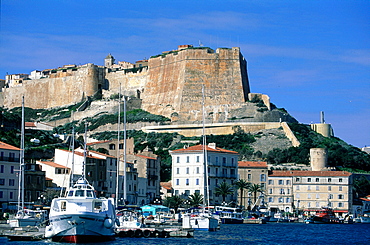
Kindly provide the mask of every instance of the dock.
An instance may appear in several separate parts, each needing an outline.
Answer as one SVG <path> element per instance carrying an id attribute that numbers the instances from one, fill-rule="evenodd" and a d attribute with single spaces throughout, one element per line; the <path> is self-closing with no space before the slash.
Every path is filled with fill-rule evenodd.
<path id="1" fill-rule="evenodd" d="M 31 227 L 18 227 L 16 228 L 2 229 L 2 236 L 6 236 L 10 241 L 37 241 L 42 240 L 46 237 L 44 237 L 45 232 L 45 228 Z"/>
<path id="2" fill-rule="evenodd" d="M 243 224 L 266 224 L 266 220 L 258 218 L 256 219 L 245 219 L 243 220 Z"/>

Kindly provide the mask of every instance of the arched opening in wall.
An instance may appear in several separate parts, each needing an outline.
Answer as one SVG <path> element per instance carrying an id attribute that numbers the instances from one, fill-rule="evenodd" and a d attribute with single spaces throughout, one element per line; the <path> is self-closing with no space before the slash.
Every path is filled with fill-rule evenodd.
<path id="1" fill-rule="evenodd" d="M 137 90 L 137 96 L 136 96 L 139 100 L 140 98 L 141 93 L 140 90 Z"/>

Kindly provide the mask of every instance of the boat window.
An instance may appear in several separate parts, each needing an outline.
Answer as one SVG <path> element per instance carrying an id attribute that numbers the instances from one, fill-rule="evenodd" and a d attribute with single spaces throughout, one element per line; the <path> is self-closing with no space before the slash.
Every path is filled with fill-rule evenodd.
<path id="1" fill-rule="evenodd" d="M 61 203 L 61 211 L 66 211 L 66 203 L 67 202 L 63 201 Z"/>
<path id="2" fill-rule="evenodd" d="M 77 197 L 83 197 L 84 195 L 84 190 L 76 190 L 75 195 Z"/>
<path id="3" fill-rule="evenodd" d="M 70 192 L 69 190 L 68 196 L 73 196 L 73 192 L 74 192 L 72 189 Z"/>
<path id="4" fill-rule="evenodd" d="M 87 197 L 93 197 L 93 195 L 91 190 L 87 190 Z"/>
<path id="5" fill-rule="evenodd" d="M 94 210 L 100 210 L 102 206 L 102 202 L 95 202 L 94 205 Z"/>

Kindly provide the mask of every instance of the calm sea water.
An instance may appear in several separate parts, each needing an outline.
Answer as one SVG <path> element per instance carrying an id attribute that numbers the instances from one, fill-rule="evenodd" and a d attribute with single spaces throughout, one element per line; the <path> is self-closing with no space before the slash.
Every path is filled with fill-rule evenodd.
<path id="1" fill-rule="evenodd" d="M 322 244 L 330 245 L 331 244 L 369 244 L 370 240 L 370 224 L 315 224 L 293 223 L 270 223 L 266 224 L 256 224 L 222 225 L 221 230 L 215 232 L 195 231 L 194 238 L 117 238 L 114 242 L 100 243 L 100 245 L 143 244 L 184 244 L 200 244 L 204 245 L 211 244 L 217 245 L 256 244 Z M 45 241 L 25 242 L 14 242 L 8 241 L 6 237 L 0 237 L 0 244 L 10 244 L 14 245 L 27 244 L 33 245 L 58 244 L 63 244 Z"/>

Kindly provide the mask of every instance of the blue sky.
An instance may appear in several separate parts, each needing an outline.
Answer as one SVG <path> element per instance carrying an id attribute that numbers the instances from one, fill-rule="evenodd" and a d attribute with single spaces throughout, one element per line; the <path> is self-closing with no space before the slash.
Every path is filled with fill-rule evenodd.
<path id="1" fill-rule="evenodd" d="M 105 57 L 109 52 L 119 61 L 134 62 L 158 54 L 163 51 L 176 49 L 181 44 L 203 45 L 215 49 L 219 47 L 240 47 L 243 55 L 248 62 L 248 71 L 251 91 L 268 94 L 275 105 L 287 109 L 289 113 L 302 123 L 320 122 L 320 111 L 325 111 L 325 120 L 333 126 L 335 135 L 348 143 L 358 147 L 370 146 L 370 0 L 348 1 L 268 1 L 258 0 L 189 1 L 104 0 L 61 0 L 57 1 L 43 0 L 24 1 L 14 0 L 1 0 L 0 61 L 0 78 L 5 79 L 5 74 L 29 73 L 33 70 L 39 70 L 59 67 L 63 65 L 92 63 L 103 66 Z"/>

